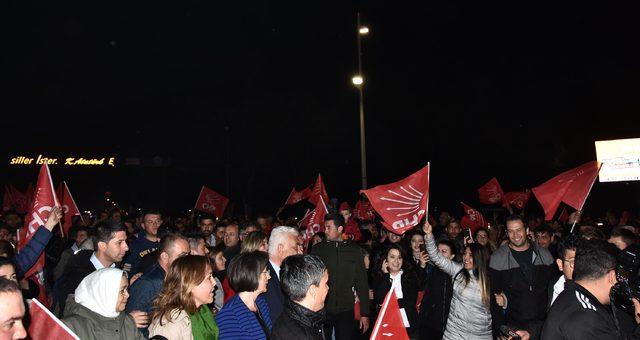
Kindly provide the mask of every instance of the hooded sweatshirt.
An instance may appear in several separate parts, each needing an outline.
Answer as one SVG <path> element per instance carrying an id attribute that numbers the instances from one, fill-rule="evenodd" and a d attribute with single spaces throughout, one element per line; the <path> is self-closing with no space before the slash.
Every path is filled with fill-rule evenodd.
<path id="1" fill-rule="evenodd" d="M 75 295 L 70 295 L 67 301 L 63 321 L 82 339 L 114 340 L 119 339 L 144 339 L 136 327 L 133 319 L 130 315 L 116 311 L 117 303 L 123 271 L 115 268 L 105 268 L 94 272 L 86 276 L 75 291 Z"/>

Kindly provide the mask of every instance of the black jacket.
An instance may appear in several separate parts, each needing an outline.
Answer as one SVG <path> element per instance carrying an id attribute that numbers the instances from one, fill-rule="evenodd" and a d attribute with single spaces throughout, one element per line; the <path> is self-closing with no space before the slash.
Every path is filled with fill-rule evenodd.
<path id="1" fill-rule="evenodd" d="M 323 329 L 323 323 L 325 319 L 325 309 L 318 312 L 314 312 L 301 305 L 287 299 L 282 313 L 273 327 L 270 339 L 275 340 L 279 339 L 290 340 L 294 339 L 309 340 L 325 340 Z"/>
<path id="2" fill-rule="evenodd" d="M 417 331 L 418 327 L 418 321 L 416 305 L 418 292 L 421 290 L 420 283 L 423 282 L 413 269 L 403 271 L 401 278 L 401 282 L 403 297 L 398 299 L 399 308 L 404 308 L 409 322 L 411 331 Z M 374 300 L 378 308 L 383 304 L 385 298 L 391 287 L 391 278 L 389 273 L 387 273 L 373 283 Z"/>
<path id="3" fill-rule="evenodd" d="M 83 279 L 88 275 L 96 270 L 90 259 L 94 251 L 92 250 L 82 250 L 71 257 L 61 278 L 60 277 L 61 283 L 55 295 L 60 307 L 60 311 L 64 311 L 66 301 L 69 294 L 74 294 L 75 290 Z"/>
<path id="4" fill-rule="evenodd" d="M 329 276 L 329 285 L 330 289 L 328 293 L 325 305 L 328 313 L 336 314 L 342 312 L 350 311 L 354 310 L 355 298 L 353 294 L 352 288 L 355 287 L 360 303 L 360 309 L 362 316 L 368 316 L 370 310 L 369 305 L 369 288 L 366 271 L 364 265 L 364 257 L 360 247 L 347 241 L 325 241 L 315 245 L 312 250 L 312 254 L 320 257 L 326 265 Z"/>
<path id="5" fill-rule="evenodd" d="M 440 332 L 444 332 L 449 312 L 452 297 L 453 283 L 451 276 L 434 266 L 430 264 L 427 268 L 426 283 L 420 309 L 419 318 L 421 327 L 429 328 Z"/>
<path id="6" fill-rule="evenodd" d="M 595 340 L 606 339 L 610 340 L 623 339 L 628 339 L 623 334 L 616 326 L 610 307 L 602 305 L 590 292 L 575 282 L 566 282 L 565 289 L 558 297 L 550 309 L 548 317 L 543 327 L 541 339 L 546 340 L 568 340 L 572 339 L 579 340 Z M 638 327 L 631 338 L 638 339 Z"/>
<path id="7" fill-rule="evenodd" d="M 264 296 L 269 307 L 272 324 L 275 324 L 282 312 L 285 298 L 281 289 L 280 282 L 278 276 L 270 262 L 268 262 L 267 267 L 270 273 L 271 277 L 268 281 L 267 286 L 267 292 L 264 293 Z"/>
<path id="8" fill-rule="evenodd" d="M 531 330 L 539 329 L 546 316 L 548 299 L 548 286 L 555 274 L 554 259 L 546 248 L 538 247 L 532 241 L 529 246 L 533 247 L 532 260 L 533 265 L 532 280 L 529 282 L 507 244 L 503 245 L 491 255 L 490 272 L 491 286 L 493 295 L 504 291 L 508 301 L 506 312 L 492 300 L 492 318 L 495 331 L 503 324 L 508 324 L 517 328 Z M 531 339 L 538 339 L 534 334 Z"/>

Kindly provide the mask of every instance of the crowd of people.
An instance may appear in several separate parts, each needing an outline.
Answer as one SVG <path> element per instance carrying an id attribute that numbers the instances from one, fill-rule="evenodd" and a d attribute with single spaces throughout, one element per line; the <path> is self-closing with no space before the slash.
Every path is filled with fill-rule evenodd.
<path id="1" fill-rule="evenodd" d="M 170 217 L 155 209 L 132 215 L 115 209 L 95 216 L 79 216 L 66 239 L 57 232 L 62 213 L 57 206 L 19 254 L 16 250 L 15 231 L 22 227 L 23 216 L 11 211 L 3 212 L 0 225 L 0 339 L 20 339 L 26 337 L 25 300 L 43 296 L 35 277 L 24 277 L 42 253 L 46 255 L 44 276 L 50 310 L 81 339 L 368 339 L 389 291 L 395 292 L 404 328 L 411 339 L 640 339 L 640 301 L 640 289 L 634 289 L 634 266 L 621 268 L 621 252 L 638 256 L 636 271 L 640 266 L 639 221 L 627 213 L 623 220 L 611 212 L 602 220 L 574 213 L 567 222 L 545 222 L 534 216 L 511 215 L 496 219 L 487 227 L 462 228 L 459 220 L 444 212 L 401 236 L 386 230 L 378 220 L 355 220 L 347 203 L 327 213 L 322 231 L 309 236 L 305 226 L 297 227 L 296 220 L 259 216 L 256 220 L 213 217 L 204 213 Z M 621 278 L 632 283 L 620 288 Z M 617 291 L 624 297 L 612 299 Z"/>

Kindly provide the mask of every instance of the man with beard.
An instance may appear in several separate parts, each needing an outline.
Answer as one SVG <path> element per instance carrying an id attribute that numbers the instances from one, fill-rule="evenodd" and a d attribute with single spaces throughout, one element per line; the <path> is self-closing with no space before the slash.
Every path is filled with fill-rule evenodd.
<path id="1" fill-rule="evenodd" d="M 533 339 L 539 339 L 538 331 L 545 319 L 548 295 L 547 288 L 554 274 L 554 269 L 552 265 L 554 260 L 551 254 L 547 249 L 538 246 L 527 238 L 528 230 L 521 215 L 513 215 L 506 219 L 507 233 L 509 242 L 501 247 L 493 253 L 490 263 L 491 286 L 495 299 L 492 303 L 492 317 L 496 334 L 501 325 L 508 325 L 515 328 L 528 331 Z"/>

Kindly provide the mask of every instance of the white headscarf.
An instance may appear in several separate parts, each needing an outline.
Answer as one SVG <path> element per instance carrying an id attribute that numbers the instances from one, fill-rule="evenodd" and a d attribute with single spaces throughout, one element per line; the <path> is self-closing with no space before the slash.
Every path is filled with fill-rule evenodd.
<path id="1" fill-rule="evenodd" d="M 117 317 L 121 312 L 116 312 L 116 308 L 123 272 L 121 269 L 113 268 L 105 268 L 96 271 L 86 276 L 75 290 L 75 301 L 80 304 L 105 317 Z"/>

